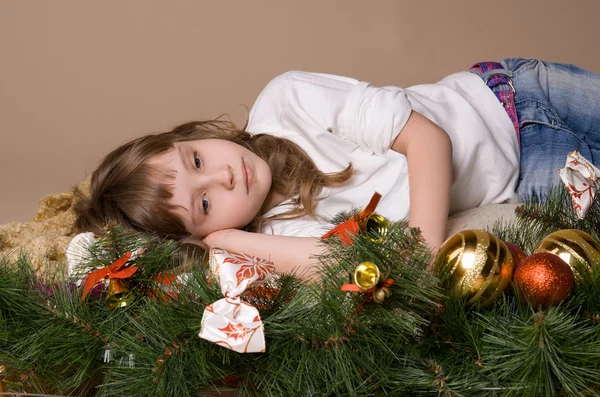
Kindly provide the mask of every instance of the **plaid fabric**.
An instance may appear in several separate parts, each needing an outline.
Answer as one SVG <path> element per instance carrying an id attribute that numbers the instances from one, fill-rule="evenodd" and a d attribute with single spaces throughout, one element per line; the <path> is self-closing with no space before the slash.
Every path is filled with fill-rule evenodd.
<path id="1" fill-rule="evenodd" d="M 515 90 L 511 80 L 510 71 L 506 70 L 499 62 L 481 62 L 472 66 L 468 71 L 476 74 L 482 78 L 488 87 L 492 90 L 503 106 L 512 122 L 516 132 L 520 144 L 520 131 L 517 113 L 515 105 Z"/>

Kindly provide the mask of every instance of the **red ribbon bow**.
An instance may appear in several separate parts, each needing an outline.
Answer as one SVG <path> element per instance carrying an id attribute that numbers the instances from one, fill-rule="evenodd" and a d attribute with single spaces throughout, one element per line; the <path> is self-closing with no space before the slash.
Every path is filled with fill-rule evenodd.
<path id="1" fill-rule="evenodd" d="M 356 284 L 343 284 L 341 288 L 342 291 L 346 291 L 366 293 L 367 294 L 364 298 L 362 302 L 357 306 L 354 312 L 356 316 L 358 313 L 366 303 L 373 300 L 373 292 L 377 289 L 385 287 L 390 287 L 394 282 L 393 278 L 389 278 L 381 283 L 379 283 L 375 286 L 369 289 L 365 290 L 360 289 Z"/>
<path id="2" fill-rule="evenodd" d="M 370 216 L 375 210 L 382 196 L 379 193 L 375 192 L 366 208 L 353 217 L 340 224 L 322 236 L 322 239 L 326 239 L 336 234 L 341 243 L 346 246 L 353 244 L 353 239 L 360 231 L 360 223 Z"/>
<path id="3" fill-rule="evenodd" d="M 87 276 L 82 294 L 81 301 L 83 301 L 94 286 L 99 282 L 108 276 L 109 279 L 125 279 L 130 277 L 138 270 L 138 266 L 125 266 L 132 256 L 132 252 L 127 252 L 127 253 L 115 261 L 107 267 L 93 271 Z"/>
<path id="4" fill-rule="evenodd" d="M 381 283 L 379 283 L 375 286 L 369 289 L 365 290 L 362 289 L 355 284 L 343 284 L 341 288 L 342 291 L 358 292 L 365 293 L 373 292 L 373 291 L 378 288 L 389 287 L 395 282 L 392 278 L 388 278 L 388 279 Z"/>

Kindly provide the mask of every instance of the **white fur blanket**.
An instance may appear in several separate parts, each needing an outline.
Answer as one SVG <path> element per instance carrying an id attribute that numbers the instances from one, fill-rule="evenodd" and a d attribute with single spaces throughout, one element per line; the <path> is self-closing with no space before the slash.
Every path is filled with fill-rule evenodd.
<path id="1" fill-rule="evenodd" d="M 495 222 L 502 219 L 508 222 L 515 219 L 515 208 L 520 204 L 493 204 L 465 211 L 454 215 L 449 218 L 447 226 L 446 235 L 448 237 L 459 231 L 469 229 L 491 229 Z"/>

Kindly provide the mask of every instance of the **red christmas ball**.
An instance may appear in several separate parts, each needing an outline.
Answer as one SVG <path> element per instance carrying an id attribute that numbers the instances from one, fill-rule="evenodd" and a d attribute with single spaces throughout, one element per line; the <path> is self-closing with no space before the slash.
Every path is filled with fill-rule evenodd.
<path id="1" fill-rule="evenodd" d="M 508 249 L 512 256 L 515 267 L 518 267 L 521 262 L 527 257 L 527 255 L 520 247 L 515 244 L 510 242 L 504 241 L 504 243 Z"/>
<path id="2" fill-rule="evenodd" d="M 575 282 L 573 272 L 567 263 L 557 256 L 549 253 L 536 253 L 523 259 L 515 271 L 513 278 L 517 293 L 536 308 L 540 306 L 545 309 L 551 305 L 560 303 L 572 292 Z"/>

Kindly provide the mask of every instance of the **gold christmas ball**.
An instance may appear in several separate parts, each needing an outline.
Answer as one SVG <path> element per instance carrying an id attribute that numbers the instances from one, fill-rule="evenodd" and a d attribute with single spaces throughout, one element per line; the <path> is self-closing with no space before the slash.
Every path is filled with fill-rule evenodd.
<path id="1" fill-rule="evenodd" d="M 547 253 L 535 253 L 524 259 L 516 269 L 514 275 L 514 284 L 519 295 L 520 295 L 537 309 L 540 305 L 544 310 L 552 304 L 557 304 L 564 300 L 573 290 L 575 282 L 573 272 L 568 264 L 555 255 Z"/>
<path id="2" fill-rule="evenodd" d="M 580 282 L 585 278 L 589 277 L 600 268 L 600 243 L 590 235 L 582 231 L 574 229 L 567 229 L 554 232 L 544 238 L 533 253 L 549 253 L 558 256 L 570 266 L 574 274 L 576 282 Z"/>
<path id="3" fill-rule="evenodd" d="M 511 281 L 514 269 L 514 264 L 510 251 L 502 241 L 495 236 L 483 230 L 466 230 L 457 233 L 443 243 L 436 257 L 436 273 L 450 295 L 464 298 L 467 306 L 477 303 L 483 306 L 493 303 L 504 291 Z"/>
<path id="4" fill-rule="evenodd" d="M 374 263 L 370 262 L 361 262 L 356 268 L 353 276 L 353 280 L 356 285 L 362 290 L 367 290 L 376 286 L 379 282 L 381 276 L 378 267 Z"/>

